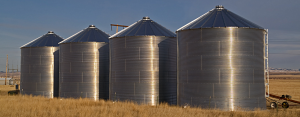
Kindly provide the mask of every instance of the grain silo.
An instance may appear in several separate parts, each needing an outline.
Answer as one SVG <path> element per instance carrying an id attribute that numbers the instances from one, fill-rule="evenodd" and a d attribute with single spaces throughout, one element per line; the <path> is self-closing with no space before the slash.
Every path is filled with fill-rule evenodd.
<path id="1" fill-rule="evenodd" d="M 265 69 L 264 60 L 266 30 L 259 26 L 239 16 L 220 5 L 177 30 L 178 46 L 178 104 L 182 105 L 199 106 L 205 108 L 219 108 L 223 110 L 236 110 L 240 108 L 249 109 L 259 108 L 266 109 L 265 88 L 264 80 Z"/>
<path id="2" fill-rule="evenodd" d="M 89 27 L 77 33 L 63 41 L 59 43 L 60 45 L 60 61 L 59 92 L 59 97 L 68 98 L 89 98 L 97 100 L 99 99 L 108 99 L 108 93 L 109 89 L 108 85 L 109 65 L 109 50 L 108 39 L 109 35 L 95 27 L 94 25 L 90 25 Z"/>
<path id="3" fill-rule="evenodd" d="M 142 104 L 142 103 L 147 104 L 154 105 L 158 103 L 165 102 L 172 104 L 176 104 L 176 50 L 176 35 L 172 32 L 152 20 L 148 17 L 142 17 L 144 18 L 136 22 L 120 32 L 115 34 L 110 37 L 110 96 L 110 100 L 119 100 L 123 101 L 126 100 L 130 100 Z"/>
<path id="4" fill-rule="evenodd" d="M 58 91 L 59 69 L 59 47 L 58 43 L 64 39 L 55 34 L 51 31 L 48 32 L 48 33 L 26 44 L 21 47 L 21 72 L 20 85 L 21 85 L 20 89 L 22 94 L 33 95 L 40 95 L 51 98 L 59 96 L 58 95 Z"/>

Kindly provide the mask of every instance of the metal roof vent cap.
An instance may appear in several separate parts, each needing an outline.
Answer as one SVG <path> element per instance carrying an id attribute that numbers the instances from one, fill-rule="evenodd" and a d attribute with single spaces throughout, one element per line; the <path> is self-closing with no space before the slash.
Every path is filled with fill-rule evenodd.
<path id="1" fill-rule="evenodd" d="M 219 9 L 224 9 L 224 6 L 220 5 L 218 5 L 214 8 Z"/>
<path id="2" fill-rule="evenodd" d="M 54 34 L 54 32 L 52 31 L 48 31 L 48 34 Z"/>
<path id="3" fill-rule="evenodd" d="M 97 28 L 93 25 L 89 25 L 89 28 Z"/>
<path id="4" fill-rule="evenodd" d="M 142 18 L 144 19 L 142 20 L 150 20 L 150 17 L 146 16 Z"/>

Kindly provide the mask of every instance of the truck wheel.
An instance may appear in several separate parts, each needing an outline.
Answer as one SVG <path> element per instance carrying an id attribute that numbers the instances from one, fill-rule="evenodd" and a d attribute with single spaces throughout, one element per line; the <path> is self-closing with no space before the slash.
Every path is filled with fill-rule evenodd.
<path id="1" fill-rule="evenodd" d="M 277 107 L 277 104 L 275 102 L 271 102 L 270 107 L 273 109 Z"/>
<path id="2" fill-rule="evenodd" d="M 287 102 L 283 102 L 282 105 L 283 108 L 289 108 L 289 104 Z"/>

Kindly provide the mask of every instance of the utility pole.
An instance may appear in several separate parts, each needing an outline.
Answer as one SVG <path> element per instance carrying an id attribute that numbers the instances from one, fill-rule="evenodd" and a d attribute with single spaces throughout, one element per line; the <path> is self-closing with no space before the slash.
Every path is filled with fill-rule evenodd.
<path id="1" fill-rule="evenodd" d="M 119 25 L 121 28 L 122 26 L 124 30 L 124 27 L 129 27 L 125 25 L 112 24 L 109 25 L 111 25 L 111 29 L 112 31 L 112 26 L 116 26 L 116 33 L 118 33 L 118 29 Z"/>
<path id="2" fill-rule="evenodd" d="M 7 70 L 8 60 L 8 56 L 7 54 L 6 66 L 6 74 L 5 81 L 5 86 L 6 84 L 7 76 L 7 72 L 8 68 Z"/>
<path id="3" fill-rule="evenodd" d="M 12 70 L 11 75 L 11 79 L 13 79 L 14 70 L 13 67 L 13 62 L 12 64 Z"/>
<path id="4" fill-rule="evenodd" d="M 14 69 L 13 68 L 13 63 L 12 65 L 12 69 L 9 69 L 8 60 L 8 56 L 7 54 L 6 67 L 6 72 L 5 81 L 5 85 L 7 85 L 6 81 L 7 83 L 7 72 L 8 74 L 9 70 L 12 70 L 11 76 L 13 79 L 13 76 L 14 70 L 17 70 L 18 72 L 18 66 L 17 64 L 17 69 Z"/>

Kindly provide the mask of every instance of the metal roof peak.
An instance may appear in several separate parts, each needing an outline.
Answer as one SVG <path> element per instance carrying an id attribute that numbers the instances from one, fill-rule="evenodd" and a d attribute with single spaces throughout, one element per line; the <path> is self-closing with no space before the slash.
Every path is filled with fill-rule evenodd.
<path id="1" fill-rule="evenodd" d="M 132 24 L 126 28 L 115 34 L 109 37 L 110 38 L 118 37 L 135 36 L 161 36 L 172 37 L 176 37 L 176 34 L 173 32 L 162 26 L 154 21 L 149 18 L 151 17 L 146 16 L 142 19 Z"/>
<path id="2" fill-rule="evenodd" d="M 109 35 L 97 28 L 93 25 L 89 25 L 89 27 L 82 30 L 69 37 L 63 41 L 59 42 L 59 44 L 65 43 L 80 42 L 109 42 L 108 38 L 109 36 Z"/>
<path id="3" fill-rule="evenodd" d="M 180 28 L 176 31 L 193 29 L 208 28 L 218 28 L 223 27 L 225 28 L 230 27 L 249 28 L 260 29 L 264 29 L 263 27 L 259 26 L 244 18 L 226 9 L 221 5 L 217 5 L 214 9 L 211 10 L 199 17 Z"/>
<path id="4" fill-rule="evenodd" d="M 224 6 L 220 5 L 218 5 L 214 8 L 220 9 L 224 9 Z"/>
<path id="5" fill-rule="evenodd" d="M 95 25 L 89 25 L 89 28 L 96 28 Z"/>
<path id="6" fill-rule="evenodd" d="M 48 31 L 47 35 L 48 34 L 54 34 L 54 32 L 52 31 Z"/>
<path id="7" fill-rule="evenodd" d="M 58 43 L 64 40 L 63 39 L 63 38 L 57 35 L 52 31 L 47 31 L 49 32 L 37 38 L 22 46 L 19 48 L 28 47 L 52 47 L 59 46 Z"/>
<path id="8" fill-rule="evenodd" d="M 144 19 L 142 20 L 150 20 L 150 17 L 146 16 L 142 18 Z"/>

